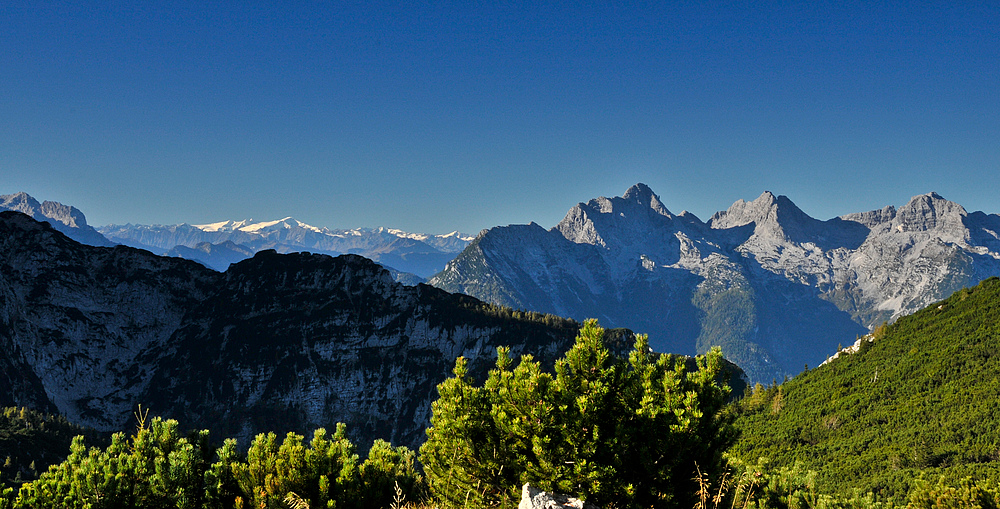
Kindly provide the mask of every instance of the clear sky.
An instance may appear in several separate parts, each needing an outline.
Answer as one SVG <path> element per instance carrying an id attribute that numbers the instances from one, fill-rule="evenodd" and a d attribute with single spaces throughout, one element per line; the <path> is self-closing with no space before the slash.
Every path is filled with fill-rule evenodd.
<path id="1" fill-rule="evenodd" d="M 919 2 L 575 2 L 60 2 L 8 0 L 0 3 L 0 195 L 19 191 L 80 207 L 91 224 L 208 222 L 249 217 L 262 220 L 291 216 L 314 225 L 331 227 L 386 226 L 435 233 L 534 221 L 551 228 L 575 203 L 599 196 L 618 196 L 637 181 L 650 185 L 672 211 L 690 210 L 704 219 L 738 199 L 753 199 L 766 190 L 788 196 L 812 217 L 823 218 L 904 203 L 913 195 L 935 191 L 971 210 L 1000 211 L 1000 2 Z"/>

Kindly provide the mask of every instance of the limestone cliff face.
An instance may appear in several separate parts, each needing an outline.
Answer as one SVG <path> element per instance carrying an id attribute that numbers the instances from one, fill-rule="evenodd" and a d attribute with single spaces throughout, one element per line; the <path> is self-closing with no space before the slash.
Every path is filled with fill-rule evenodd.
<path id="1" fill-rule="evenodd" d="M 649 333 L 652 346 L 658 350 L 692 354 L 720 344 L 728 358 L 743 367 L 753 381 L 769 382 L 800 371 L 804 364 L 815 366 L 843 344 L 851 344 L 873 326 L 914 311 L 989 276 L 1000 274 L 1000 215 L 971 212 L 933 193 L 917 196 L 898 210 L 892 207 L 822 221 L 809 217 L 787 198 L 766 192 L 751 202 L 741 200 L 704 223 L 692 214 L 672 214 L 646 185 L 637 184 L 620 197 L 595 199 L 572 208 L 558 225 L 547 231 L 537 225 L 500 227 L 484 231 L 430 283 L 450 291 L 460 291 L 491 302 L 582 319 L 595 316 L 605 325 Z"/>
<path id="2" fill-rule="evenodd" d="M 192 261 L 163 257 L 129 247 L 100 248 L 78 244 L 50 227 L 16 212 L 1 212 L 0 227 L 0 403 L 24 405 L 63 413 L 73 422 L 105 430 L 127 429 L 137 403 L 164 417 L 178 418 L 184 427 L 210 428 L 218 436 L 237 436 L 245 440 L 262 431 L 301 432 L 343 421 L 361 446 L 378 437 L 409 446 L 422 443 L 437 385 L 448 376 L 457 356 L 468 356 L 474 375 L 483 378 L 499 345 L 511 345 L 514 353 L 531 353 L 549 364 L 570 345 L 579 325 L 556 317 L 519 319 L 470 297 L 451 294 L 426 285 L 406 286 L 395 282 L 386 270 L 364 257 L 261 252 L 220 274 Z"/>

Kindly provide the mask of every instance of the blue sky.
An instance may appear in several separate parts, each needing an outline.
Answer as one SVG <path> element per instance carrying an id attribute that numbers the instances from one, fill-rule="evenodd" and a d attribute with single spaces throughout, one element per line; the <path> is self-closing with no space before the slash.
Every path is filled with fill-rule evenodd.
<path id="1" fill-rule="evenodd" d="M 250 217 L 263 220 L 291 216 L 314 225 L 334 227 L 385 226 L 436 233 L 534 221 L 550 228 L 575 204 L 599 196 L 616 196 L 636 182 L 648 183 L 672 211 L 690 210 L 704 219 L 738 199 L 753 199 L 765 190 L 788 196 L 810 215 L 821 218 L 905 203 L 913 195 L 934 191 L 973 210 L 1000 213 L 1000 6 L 993 2 L 809 2 L 659 2 L 613 5 L 608 2 L 141 2 L 10 2 L 0 2 L 0 195 L 19 191 L 77 206 L 92 224 L 205 222 Z"/>

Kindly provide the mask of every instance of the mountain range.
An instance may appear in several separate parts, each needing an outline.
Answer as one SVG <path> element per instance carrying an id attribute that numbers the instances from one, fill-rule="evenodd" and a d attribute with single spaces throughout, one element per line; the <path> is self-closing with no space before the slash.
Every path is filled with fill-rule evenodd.
<path id="1" fill-rule="evenodd" d="M 443 269 L 444 265 L 468 245 L 473 237 L 457 232 L 440 235 L 407 232 L 390 228 L 329 229 L 312 226 L 289 217 L 272 221 L 255 221 L 251 219 L 203 224 L 151 225 L 130 224 L 95 227 L 88 225 L 84 214 L 74 207 L 51 201 L 39 202 L 25 192 L 0 196 L 0 210 L 12 210 L 24 213 L 39 221 L 47 221 L 55 228 L 78 242 L 95 246 L 110 246 L 121 244 L 147 250 L 156 254 L 190 259 L 221 272 L 226 270 L 230 264 L 243 260 L 262 250 L 271 249 L 284 253 L 305 251 L 332 255 L 357 254 L 376 261 L 388 269 L 396 280 L 405 284 L 415 285 Z"/>
<path id="2" fill-rule="evenodd" d="M 767 192 L 751 202 L 741 200 L 705 221 L 689 213 L 672 214 L 649 187 L 638 183 L 619 197 L 594 199 L 573 207 L 559 224 L 548 230 L 534 223 L 487 229 L 428 283 L 446 290 L 471 295 L 491 303 L 580 319 L 595 317 L 608 327 L 625 327 L 648 334 L 655 350 L 694 354 L 720 344 L 726 357 L 742 367 L 753 381 L 772 382 L 819 364 L 842 344 L 850 344 L 882 322 L 890 322 L 1000 272 L 1000 215 L 968 211 L 934 193 L 917 196 L 901 207 L 849 214 L 824 221 L 809 217 L 788 198 Z"/>
<path id="3" fill-rule="evenodd" d="M 483 377 L 495 359 L 497 346 L 510 345 L 513 355 L 528 353 L 550 364 L 572 343 L 579 326 L 576 322 L 552 316 L 511 311 L 425 285 L 408 286 L 395 282 L 387 270 L 362 256 L 261 251 L 220 273 L 190 260 L 161 256 L 127 246 L 95 247 L 77 243 L 51 227 L 16 211 L 0 211 L 0 406 L 22 406 L 65 415 L 71 422 L 105 431 L 127 429 L 138 404 L 165 418 L 177 418 L 185 428 L 210 428 L 215 433 L 247 440 L 260 431 L 307 431 L 345 421 L 357 444 L 381 438 L 412 447 L 423 441 L 437 384 L 448 376 L 458 356 L 466 357 L 475 376 Z M 631 346 L 626 332 L 619 332 L 622 343 Z"/>
<path id="4" fill-rule="evenodd" d="M 184 224 L 170 225 L 110 225 L 99 227 L 98 231 L 113 242 L 143 249 L 156 253 L 193 259 L 222 272 L 233 262 L 244 259 L 259 251 L 271 249 L 284 253 L 305 251 L 332 255 L 357 254 L 373 260 L 392 270 L 400 281 L 411 283 L 422 281 L 443 269 L 444 265 L 469 244 L 473 237 L 456 232 L 443 235 L 416 234 L 388 228 L 362 228 L 337 230 L 312 226 L 289 217 L 280 220 L 259 222 L 251 219 L 195 225 Z"/>
<path id="5" fill-rule="evenodd" d="M 340 230 L 318 228 L 290 218 L 274 221 L 227 221 L 197 225 L 110 225 L 94 230 L 78 209 L 53 202 L 39 203 L 24 192 L 0 197 L 0 209 L 17 210 L 49 223 L 80 242 L 101 246 L 123 243 L 164 255 L 192 259 L 219 271 L 264 249 L 281 252 L 356 253 L 378 261 L 400 282 L 415 286 L 444 265 L 445 269 L 429 282 L 451 292 L 467 293 L 491 303 L 571 317 L 578 320 L 596 316 L 604 325 L 648 332 L 657 350 L 693 354 L 717 344 L 756 381 L 770 381 L 798 373 L 804 365 L 815 365 L 839 345 L 849 343 L 883 321 L 892 321 L 952 292 L 1000 272 L 1000 215 L 971 212 L 933 193 L 918 196 L 897 210 L 892 206 L 822 221 L 809 217 L 787 198 L 766 192 L 752 202 L 739 201 L 704 222 L 690 213 L 672 214 L 647 185 L 637 184 L 619 198 L 600 198 L 576 205 L 557 226 L 547 231 L 534 223 L 487 229 L 475 239 L 456 233 L 445 235 L 412 234 L 387 228 Z"/>

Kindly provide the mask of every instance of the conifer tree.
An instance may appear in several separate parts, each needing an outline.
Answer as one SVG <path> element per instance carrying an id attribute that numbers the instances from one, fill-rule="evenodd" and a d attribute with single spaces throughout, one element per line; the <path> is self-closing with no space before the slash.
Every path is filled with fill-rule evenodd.
<path id="1" fill-rule="evenodd" d="M 420 454 L 430 488 L 437 499 L 452 506 L 513 506 L 520 497 L 520 486 L 526 482 L 545 490 L 565 493 L 602 504 L 613 502 L 620 507 L 667 507 L 688 506 L 696 489 L 693 478 L 698 471 L 714 473 L 723 465 L 721 453 L 734 439 L 729 419 L 722 411 L 729 389 L 716 381 L 722 368 L 722 354 L 717 348 L 696 361 L 697 370 L 689 373 L 685 357 L 651 353 L 646 336 L 637 336 L 634 349 L 628 358 L 617 357 L 607 349 L 605 332 L 592 320 L 584 324 L 573 347 L 555 365 L 555 376 L 544 372 L 532 356 L 523 356 L 513 370 L 508 348 L 499 348 L 496 365 L 481 388 L 472 385 L 464 359 L 458 358 L 453 377 L 439 385 L 440 398 L 433 404 L 432 425 Z"/>

